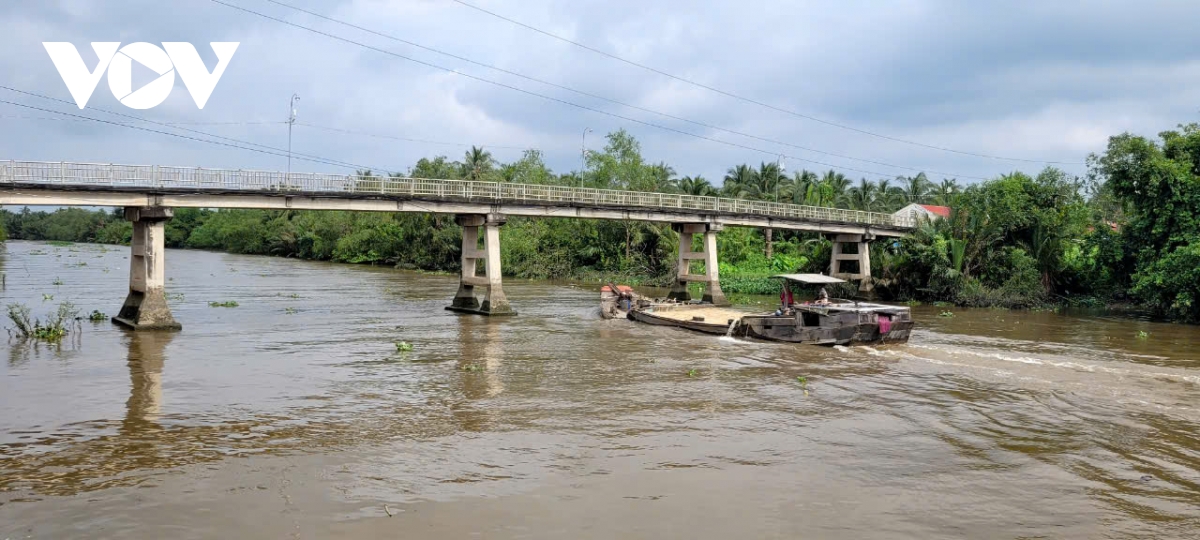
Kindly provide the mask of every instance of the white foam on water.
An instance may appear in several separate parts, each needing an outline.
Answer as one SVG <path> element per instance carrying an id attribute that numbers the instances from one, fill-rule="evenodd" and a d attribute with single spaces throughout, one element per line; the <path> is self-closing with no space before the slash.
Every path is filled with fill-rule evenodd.
<path id="1" fill-rule="evenodd" d="M 846 353 L 851 352 L 850 349 L 844 346 L 840 345 L 834 345 L 833 347 L 834 349 L 840 351 L 838 352 Z"/>
<path id="2" fill-rule="evenodd" d="M 1009 355 L 976 351 L 967 348 L 955 347 L 945 347 L 917 344 L 908 345 L 914 348 L 938 351 L 953 355 L 964 354 L 984 358 L 989 358 L 1009 362 L 1016 362 L 1033 365 L 1042 365 L 1091 373 L 1106 373 L 1115 375 L 1150 378 L 1165 378 L 1200 384 L 1200 375 L 1195 375 L 1112 367 L 1095 364 L 1072 361 L 1056 361 L 1025 356 Z"/>

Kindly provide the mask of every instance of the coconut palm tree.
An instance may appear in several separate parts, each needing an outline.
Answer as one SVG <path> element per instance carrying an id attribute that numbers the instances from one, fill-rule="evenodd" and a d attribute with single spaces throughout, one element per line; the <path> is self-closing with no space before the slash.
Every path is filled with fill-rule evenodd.
<path id="1" fill-rule="evenodd" d="M 740 164 L 727 170 L 723 180 L 722 193 L 728 196 L 739 197 L 744 187 L 753 184 L 754 170 L 745 164 Z"/>
<path id="2" fill-rule="evenodd" d="M 834 206 L 842 206 L 846 205 L 847 201 L 846 195 L 851 183 L 844 175 L 833 170 L 825 172 L 821 181 L 827 188 L 830 199 L 830 204 Z"/>
<path id="3" fill-rule="evenodd" d="M 484 180 L 487 175 L 492 171 L 495 161 L 491 153 L 479 147 L 472 146 L 470 150 L 465 153 L 463 166 L 463 177 L 468 180 Z"/>
<path id="4" fill-rule="evenodd" d="M 874 183 L 862 177 L 859 185 L 849 189 L 848 193 L 848 197 L 851 208 L 864 211 L 873 211 L 878 202 L 876 200 L 878 188 Z"/>
<path id="5" fill-rule="evenodd" d="M 936 193 L 933 201 L 940 205 L 947 206 L 952 206 L 952 200 L 956 197 L 960 190 L 958 185 L 956 179 L 943 179 L 941 183 L 936 187 Z"/>
<path id="6" fill-rule="evenodd" d="M 783 183 L 787 181 L 787 177 L 781 171 L 778 163 L 772 162 L 762 162 L 759 168 L 755 173 L 754 177 L 755 183 L 758 187 L 759 195 L 756 199 L 776 201 L 779 195 L 779 190 Z"/>
<path id="7" fill-rule="evenodd" d="M 923 203 L 929 192 L 931 184 L 924 172 L 921 172 L 916 175 L 911 177 L 902 177 L 897 180 L 901 180 L 901 188 L 906 199 L 906 203 Z"/>
<path id="8" fill-rule="evenodd" d="M 792 178 L 781 187 L 783 200 L 796 204 L 815 206 L 823 206 L 822 192 L 819 178 L 814 172 L 803 170 L 794 173 Z"/>
<path id="9" fill-rule="evenodd" d="M 650 185 L 646 187 L 651 191 L 667 193 L 677 191 L 677 186 L 676 171 L 669 165 L 664 162 L 660 162 L 649 167 L 649 177 Z"/>
<path id="10" fill-rule="evenodd" d="M 896 186 L 891 185 L 891 180 L 883 179 L 878 182 L 876 196 L 877 210 L 882 211 L 892 211 L 906 204 L 904 201 L 905 196 L 903 190 Z"/>
<path id="11" fill-rule="evenodd" d="M 693 177 L 689 176 L 685 176 L 679 180 L 678 185 L 680 191 L 685 194 L 699 196 L 716 196 L 718 191 L 704 178 L 700 175 Z"/>

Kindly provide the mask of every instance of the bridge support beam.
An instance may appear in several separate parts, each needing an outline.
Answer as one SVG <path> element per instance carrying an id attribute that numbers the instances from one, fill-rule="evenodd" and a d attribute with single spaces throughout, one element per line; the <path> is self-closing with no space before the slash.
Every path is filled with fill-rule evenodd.
<path id="1" fill-rule="evenodd" d="M 704 282 L 705 286 L 702 301 L 716 305 L 730 305 L 720 287 L 717 254 L 717 234 L 722 228 L 721 224 L 709 223 L 679 223 L 672 226 L 680 235 L 677 266 L 678 276 L 668 296 L 669 299 L 684 302 L 691 301 L 691 296 L 687 286 L 691 282 Z M 691 260 L 704 260 L 704 274 L 692 274 L 690 270 Z M 695 234 L 703 234 L 703 251 L 693 251 L 693 239 Z"/>
<path id="2" fill-rule="evenodd" d="M 859 291 L 865 293 L 873 290 L 873 284 L 871 274 L 869 249 L 870 241 L 874 239 L 874 235 L 839 234 L 831 236 L 832 243 L 832 249 L 830 271 L 830 276 L 842 279 L 859 281 Z M 847 272 L 841 268 L 844 261 L 856 261 L 858 268 L 856 272 Z M 855 244 L 857 249 L 854 253 L 846 253 L 843 248 L 847 244 Z"/>
<path id="3" fill-rule="evenodd" d="M 506 216 L 499 214 L 458 214 L 455 221 L 462 227 L 462 256 L 460 285 L 451 305 L 445 309 L 458 312 L 486 315 L 516 315 L 503 292 L 501 274 L 500 249 L 500 228 L 506 221 Z M 476 276 L 477 262 L 483 260 L 485 267 L 485 276 Z M 485 287 L 485 292 L 482 302 L 475 296 L 475 287 Z M 483 250 L 479 249 L 479 240 L 482 233 L 484 243 Z"/>
<path id="4" fill-rule="evenodd" d="M 133 223 L 133 232 L 131 245 L 129 293 L 118 315 L 111 321 L 135 330 L 180 330 L 182 325 L 173 318 L 166 301 L 165 292 L 165 223 L 174 216 L 172 209 L 159 207 L 125 207 L 125 219 Z"/>

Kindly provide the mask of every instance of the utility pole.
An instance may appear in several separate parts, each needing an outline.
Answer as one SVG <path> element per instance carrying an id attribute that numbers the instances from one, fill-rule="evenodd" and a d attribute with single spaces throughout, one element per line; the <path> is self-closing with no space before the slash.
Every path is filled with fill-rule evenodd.
<path id="1" fill-rule="evenodd" d="M 287 171 L 290 178 L 291 166 L 291 160 L 292 154 L 291 150 L 292 144 L 292 129 L 297 117 L 297 113 L 296 104 L 300 99 L 298 95 L 294 93 L 291 97 L 289 106 L 288 131 L 288 150 Z"/>
<path id="2" fill-rule="evenodd" d="M 586 158 L 586 134 L 593 131 L 590 127 L 584 129 L 581 141 L 581 159 L 580 182 L 580 187 L 583 187 L 584 177 L 584 173 L 586 166 L 585 162 Z"/>

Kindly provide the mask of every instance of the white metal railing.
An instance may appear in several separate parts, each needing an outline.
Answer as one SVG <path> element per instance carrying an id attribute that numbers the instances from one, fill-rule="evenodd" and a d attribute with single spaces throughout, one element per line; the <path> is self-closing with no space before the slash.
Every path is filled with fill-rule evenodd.
<path id="1" fill-rule="evenodd" d="M 623 207 L 691 211 L 718 214 L 743 214 L 805 220 L 912 228 L 917 224 L 912 216 L 895 216 L 891 214 L 750 200 L 649 192 L 641 192 L 549 185 L 433 179 L 267 171 L 212 169 L 152 165 L 132 165 L 56 162 L 0 161 L 0 183 L 17 183 L 132 188 L 194 189 L 200 191 L 240 191 L 396 195 L 433 199 L 465 200 L 484 202 L 531 202 L 580 206 Z"/>

